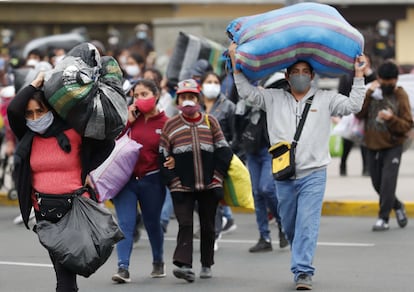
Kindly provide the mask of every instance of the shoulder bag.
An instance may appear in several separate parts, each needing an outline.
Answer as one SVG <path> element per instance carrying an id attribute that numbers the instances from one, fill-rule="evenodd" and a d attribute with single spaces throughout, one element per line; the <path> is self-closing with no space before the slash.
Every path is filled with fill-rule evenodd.
<path id="1" fill-rule="evenodd" d="M 286 141 L 282 141 L 270 147 L 268 152 L 272 154 L 272 173 L 275 180 L 286 180 L 291 178 L 295 176 L 296 172 L 295 167 L 295 152 L 296 146 L 301 134 L 306 118 L 313 100 L 313 95 L 307 101 L 297 128 L 292 143 Z"/>

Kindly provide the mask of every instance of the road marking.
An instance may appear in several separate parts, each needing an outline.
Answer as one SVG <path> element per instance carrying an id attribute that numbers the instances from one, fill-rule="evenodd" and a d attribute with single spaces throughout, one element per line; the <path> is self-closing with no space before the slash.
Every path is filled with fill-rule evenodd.
<path id="1" fill-rule="evenodd" d="M 41 267 L 43 267 L 52 268 L 53 266 L 52 264 L 48 264 L 32 263 L 18 262 L 0 261 L 0 265 L 6 265 L 23 266 Z"/>
<path id="2" fill-rule="evenodd" d="M 351 247 L 373 247 L 376 245 L 373 243 L 354 243 L 336 242 L 318 242 L 317 245 L 320 246 L 326 246 Z"/>
<path id="3" fill-rule="evenodd" d="M 356 243 L 336 242 L 318 242 L 317 245 L 320 246 L 343 247 L 373 247 L 376 245 L 372 243 Z M 51 264 L 30 263 L 22 262 L 18 262 L 0 261 L 0 265 L 21 266 L 38 267 L 51 268 L 54 266 Z M 224 243 L 241 244 L 253 244 L 258 241 L 252 240 L 237 240 L 223 239 L 219 239 L 220 244 Z M 176 241 L 176 237 L 165 237 L 164 240 L 167 241 Z M 142 236 L 141 239 L 149 240 L 146 236 Z M 278 244 L 278 241 L 274 241 L 273 244 Z M 199 241 L 198 239 L 194 239 L 194 241 Z"/>
<path id="4" fill-rule="evenodd" d="M 344 247 L 373 247 L 376 245 L 373 243 L 363 243 L 343 242 L 318 242 L 317 245 L 320 246 Z M 257 240 L 243 240 L 221 239 L 217 242 L 222 243 L 232 243 L 249 244 L 253 244 L 257 243 Z M 164 240 L 169 241 L 176 241 L 176 237 L 165 237 Z M 280 243 L 278 242 L 280 241 L 274 241 L 271 243 L 276 244 Z M 148 239 L 146 236 L 142 236 L 142 239 Z M 194 239 L 195 241 L 199 241 L 199 239 Z"/>

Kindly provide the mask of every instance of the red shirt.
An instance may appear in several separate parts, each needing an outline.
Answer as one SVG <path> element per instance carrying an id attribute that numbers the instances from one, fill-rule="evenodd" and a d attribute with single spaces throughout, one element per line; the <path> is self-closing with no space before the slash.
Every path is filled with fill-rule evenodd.
<path id="1" fill-rule="evenodd" d="M 131 128 L 130 135 L 131 138 L 144 146 L 140 150 L 140 151 L 137 163 L 136 163 L 133 175 L 137 177 L 142 177 L 151 172 L 159 169 L 159 144 L 161 132 L 164 125 L 168 118 L 167 117 L 164 112 L 161 112 L 155 116 L 151 117 L 146 120 L 144 116 L 140 114 L 136 120 L 132 125 L 128 124 Z"/>

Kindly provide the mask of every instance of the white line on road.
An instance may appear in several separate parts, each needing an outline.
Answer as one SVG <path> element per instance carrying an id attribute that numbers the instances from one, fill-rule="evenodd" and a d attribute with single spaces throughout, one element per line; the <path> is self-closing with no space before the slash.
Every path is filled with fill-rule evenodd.
<path id="1" fill-rule="evenodd" d="M 0 261 L 0 265 L 6 265 L 23 266 L 28 266 L 39 267 L 43 267 L 52 268 L 53 266 L 52 264 L 48 264 L 32 263 L 18 262 Z"/>
<path id="2" fill-rule="evenodd" d="M 372 243 L 356 243 L 334 242 L 318 242 L 318 246 L 322 246 L 343 247 L 372 247 L 376 245 Z M 54 266 L 51 264 L 30 263 L 24 262 L 16 262 L 4 261 L 0 261 L 0 265 L 23 266 L 38 267 L 51 268 Z M 226 239 L 226 240 L 221 239 L 220 241 L 219 239 L 220 244 L 224 243 L 241 244 L 252 244 L 257 242 L 253 240 L 230 240 Z M 175 241 L 176 239 L 177 238 L 169 237 L 165 237 L 164 240 L 169 241 Z M 144 239 L 148 240 L 147 236 L 143 236 L 142 239 Z M 279 242 L 273 242 L 273 244 L 277 244 Z M 197 241 L 199 240 L 194 240 Z"/>
<path id="3" fill-rule="evenodd" d="M 373 247 L 376 245 L 373 243 L 354 243 L 336 242 L 318 242 L 317 245 L 320 246 L 332 246 L 337 247 L 335 246 L 342 247 Z"/>
<path id="4" fill-rule="evenodd" d="M 319 246 L 323 246 L 344 247 L 372 247 L 376 245 L 373 243 L 355 243 L 349 242 L 351 243 L 341 242 L 318 242 L 317 245 Z M 255 240 L 243 240 L 241 239 L 239 240 L 221 239 L 217 242 L 222 243 L 231 243 L 250 244 L 254 244 L 258 242 Z M 174 241 L 177 239 L 174 237 L 165 237 L 164 240 L 169 241 Z M 278 244 L 280 242 L 276 241 L 271 242 L 274 244 Z M 149 239 L 145 236 L 142 236 L 142 239 Z"/>

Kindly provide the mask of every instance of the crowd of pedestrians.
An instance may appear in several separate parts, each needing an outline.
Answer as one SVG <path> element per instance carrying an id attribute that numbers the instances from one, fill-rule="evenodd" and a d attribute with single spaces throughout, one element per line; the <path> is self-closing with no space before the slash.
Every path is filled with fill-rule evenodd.
<path id="1" fill-rule="evenodd" d="M 412 118 L 407 95 L 403 89 L 396 87 L 398 68 L 394 62 L 383 63 L 375 73 L 364 56 L 355 59 L 355 78 L 344 80 L 344 91 L 322 91 L 312 85 L 315 73 L 309 63 L 300 61 L 289 67 L 275 83 L 257 86 L 250 83 L 241 71 L 235 70 L 220 77 L 206 59 L 197 61 L 189 71 L 191 75 L 172 86 L 156 65 L 155 50 L 148 36 L 148 26 L 141 25 L 136 28 L 136 39 L 113 54 L 123 72 L 123 89 L 128 102 L 128 123 L 120 135 L 128 135 L 143 146 L 131 177 L 126 185 L 112 200 L 119 225 L 125 237 L 117 245 L 118 267 L 111 280 L 119 284 L 130 282 L 129 270 L 133 245 L 138 239 L 143 225 L 147 232 L 152 252 L 151 278 L 162 278 L 166 276 L 164 252 L 164 235 L 172 218 L 176 218 L 178 225 L 177 242 L 172 261 L 174 277 L 190 282 L 196 280 L 193 265 L 193 238 L 200 238 L 201 264 L 199 278 L 206 279 L 213 277 L 212 268 L 219 241 L 223 235 L 238 230 L 231 208 L 222 204 L 224 180 L 233 154 L 237 155 L 247 164 L 251 178 L 258 235 L 258 242 L 248 250 L 252 253 L 267 252 L 273 250 L 270 219 L 275 218 L 280 248 L 291 247 L 291 269 L 297 290 L 312 290 L 313 262 L 318 235 L 322 204 L 326 183 L 326 167 L 330 160 L 328 145 L 331 126 L 331 116 L 343 116 L 353 113 L 365 122 L 366 135 L 363 150 L 363 175 L 371 175 L 372 183 L 380 198 L 380 213 L 372 230 L 381 231 L 389 229 L 388 221 L 391 210 L 395 210 L 400 228 L 407 224 L 404 206 L 396 197 L 395 190 L 405 133 L 412 128 Z M 77 158 L 72 156 L 74 172 L 57 177 L 63 183 L 53 189 L 47 175 L 56 170 L 49 160 L 38 158 L 48 148 L 61 160 L 60 151 L 74 154 L 70 149 L 85 148 L 84 142 L 73 129 L 66 127 L 53 112 L 42 94 L 43 77 L 39 64 L 46 61 L 52 68 L 66 56 L 64 51 L 55 48 L 49 52 L 31 51 L 25 61 L 12 65 L 4 55 L 0 73 L 2 107 L 10 106 L 6 117 L 3 112 L 5 139 L 2 153 L 24 158 L 33 180 L 18 181 L 20 194 L 29 188 L 48 194 L 66 193 L 87 183 L 87 174 L 109 154 L 110 142 L 95 153 L 98 157 L 91 166 L 86 161 L 76 164 Z M 296 149 L 296 176 L 289 180 L 275 181 L 272 175 L 272 157 L 268 150 L 270 146 L 280 141 L 292 141 L 301 113 L 307 102 L 317 109 L 318 117 L 312 112 L 305 124 L 301 140 Z M 57 291 L 77 291 L 76 274 L 67 271 L 51 257 L 57 276 Z M 25 197 L 25 207 L 15 223 L 24 222 L 27 226 L 30 219 L 41 220 L 35 197 Z M 237 46 L 233 42 L 228 49 L 234 69 Z M 348 145 L 341 164 L 341 175 L 346 175 L 346 157 L 352 145 Z M 26 145 L 15 146 L 28 132 L 31 136 Z M 62 137 L 62 132 L 66 139 L 58 139 L 57 145 L 49 145 L 51 138 Z M 34 80 L 25 80 L 31 70 L 36 73 Z M 198 214 L 199 228 L 193 226 L 194 214 Z M 104 46 L 96 42 L 102 55 L 106 54 Z M 372 83 L 365 96 L 365 83 Z M 33 149 L 27 152 L 29 143 Z"/>

